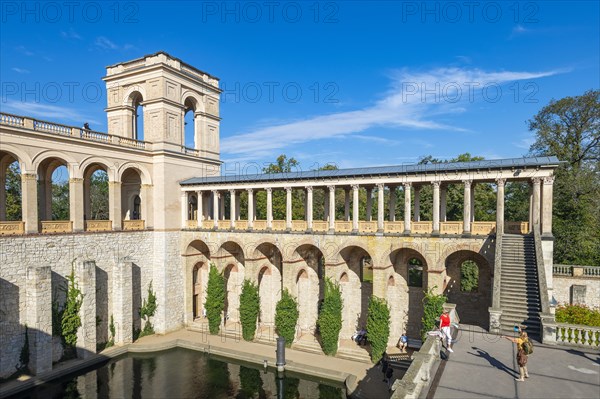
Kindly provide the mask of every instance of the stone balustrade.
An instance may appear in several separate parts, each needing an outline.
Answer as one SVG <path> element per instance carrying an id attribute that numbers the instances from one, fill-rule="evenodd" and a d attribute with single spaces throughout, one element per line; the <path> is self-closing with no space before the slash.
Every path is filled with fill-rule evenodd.
<path id="1" fill-rule="evenodd" d="M 600 348 L 600 327 L 595 327 L 562 323 L 557 323 L 556 334 L 556 343 L 569 346 L 588 347 L 596 349 Z"/>
<path id="2" fill-rule="evenodd" d="M 136 230 L 144 230 L 145 228 L 145 221 L 143 220 L 123 220 L 123 230 L 127 231 Z"/>
<path id="3" fill-rule="evenodd" d="M 0 235 L 18 235 L 25 234 L 25 223 L 21 221 L 5 221 L 7 222 L 0 221 Z"/>
<path id="4" fill-rule="evenodd" d="M 41 221 L 41 230 L 40 228 L 41 233 L 58 233 L 73 232 L 73 221 Z"/>
<path id="5" fill-rule="evenodd" d="M 92 232 L 111 231 L 112 229 L 112 221 L 110 220 L 86 220 L 85 223 L 85 230 L 88 231 Z"/>
<path id="6" fill-rule="evenodd" d="M 526 234 L 530 232 L 529 223 L 527 222 L 505 222 L 504 231 L 505 233 L 512 234 Z"/>
<path id="7" fill-rule="evenodd" d="M 570 265 L 566 265 L 554 264 L 553 267 L 553 274 L 560 276 L 568 276 L 581 277 L 585 276 L 590 277 L 600 277 L 600 267 L 596 266 L 588 266 Z"/>

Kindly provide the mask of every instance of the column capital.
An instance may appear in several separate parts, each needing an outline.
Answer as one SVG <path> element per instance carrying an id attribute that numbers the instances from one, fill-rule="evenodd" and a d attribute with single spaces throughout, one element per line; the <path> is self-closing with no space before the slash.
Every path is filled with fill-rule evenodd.
<path id="1" fill-rule="evenodd" d="M 271 188 L 273 187 L 266 187 L 265 190 L 267 193 L 271 193 L 273 189 Z"/>
<path id="2" fill-rule="evenodd" d="M 377 189 L 380 190 L 384 190 L 385 186 L 385 184 L 383 183 L 380 183 L 376 184 Z"/>
<path id="3" fill-rule="evenodd" d="M 291 193 L 293 189 L 291 188 L 293 187 L 284 187 L 284 190 L 289 193 Z"/>
<path id="4" fill-rule="evenodd" d="M 213 194 L 214 195 L 215 195 L 219 198 L 221 194 L 219 190 L 211 190 Z"/>
<path id="5" fill-rule="evenodd" d="M 203 192 L 203 190 L 196 190 L 196 194 L 199 196 L 201 196 Z"/>
<path id="6" fill-rule="evenodd" d="M 69 183 L 83 183 L 84 179 L 82 178 L 70 178 L 69 181 Z"/>
<path id="7" fill-rule="evenodd" d="M 555 176 L 547 176 L 543 178 L 543 183 L 546 185 L 552 185 L 555 179 Z"/>
<path id="8" fill-rule="evenodd" d="M 506 182 L 506 178 L 499 178 L 495 180 L 498 187 L 504 187 Z"/>
<path id="9" fill-rule="evenodd" d="M 406 189 L 410 189 L 412 185 L 412 183 L 410 182 L 407 182 L 403 183 L 404 188 Z"/>
<path id="10" fill-rule="evenodd" d="M 439 188 L 441 186 L 441 182 L 439 181 L 435 181 L 431 182 L 431 183 L 434 188 Z"/>
<path id="11" fill-rule="evenodd" d="M 336 187 L 335 185 L 328 185 L 327 188 L 329 189 L 330 193 L 331 191 L 335 191 Z"/>
<path id="12" fill-rule="evenodd" d="M 313 187 L 311 186 L 306 186 L 305 188 L 308 193 L 312 193 L 313 189 Z"/>
<path id="13" fill-rule="evenodd" d="M 229 191 L 231 195 L 235 195 L 236 193 L 236 189 L 229 189 Z"/>
<path id="14" fill-rule="evenodd" d="M 35 174 L 26 173 L 22 173 L 21 175 L 21 179 L 24 180 L 36 180 L 37 178 L 37 174 L 33 173 Z"/>
<path id="15" fill-rule="evenodd" d="M 542 180 L 542 178 L 540 177 L 533 177 L 531 180 L 534 186 L 535 185 L 540 185 Z"/>
<path id="16" fill-rule="evenodd" d="M 359 185 L 358 184 L 355 184 L 351 185 L 351 187 L 353 190 L 357 190 L 359 189 Z"/>
<path id="17" fill-rule="evenodd" d="M 252 194 L 254 189 L 252 188 L 248 188 L 245 190 L 249 193 L 247 194 Z"/>
<path id="18" fill-rule="evenodd" d="M 469 186 L 470 187 L 473 182 L 473 180 L 471 179 L 466 179 L 462 180 L 462 181 L 465 187 Z"/>

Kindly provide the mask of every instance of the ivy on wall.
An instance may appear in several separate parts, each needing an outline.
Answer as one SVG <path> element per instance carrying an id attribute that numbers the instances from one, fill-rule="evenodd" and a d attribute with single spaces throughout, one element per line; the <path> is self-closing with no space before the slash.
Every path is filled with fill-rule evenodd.
<path id="1" fill-rule="evenodd" d="M 323 350 L 326 355 L 332 356 L 336 354 L 338 347 L 339 334 L 342 326 L 342 312 L 343 304 L 340 287 L 328 278 L 325 281 L 324 298 L 318 318 L 317 323 L 321 338 Z"/>

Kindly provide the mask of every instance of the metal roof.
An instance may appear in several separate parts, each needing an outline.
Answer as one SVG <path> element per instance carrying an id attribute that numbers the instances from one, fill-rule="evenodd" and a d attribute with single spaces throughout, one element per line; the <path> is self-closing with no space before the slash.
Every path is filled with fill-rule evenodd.
<path id="1" fill-rule="evenodd" d="M 285 173 L 257 174 L 250 173 L 246 174 L 230 174 L 218 176 L 192 178 L 181 181 L 181 185 L 217 184 L 226 183 L 239 183 L 277 181 L 327 179 L 338 178 L 394 176 L 410 174 L 421 174 L 475 170 L 510 169 L 533 167 L 556 167 L 561 163 L 556 156 L 546 157 L 515 158 L 464 162 L 452 162 L 371 167 L 330 170 L 322 170 L 300 171 Z"/>

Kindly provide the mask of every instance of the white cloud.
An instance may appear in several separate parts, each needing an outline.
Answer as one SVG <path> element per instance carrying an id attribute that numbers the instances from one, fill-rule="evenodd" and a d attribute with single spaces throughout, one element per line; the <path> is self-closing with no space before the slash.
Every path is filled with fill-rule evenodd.
<path id="1" fill-rule="evenodd" d="M 104 36 L 101 36 L 97 37 L 94 43 L 96 46 L 105 50 L 127 50 L 132 49 L 135 47 L 133 45 L 129 44 L 120 45 L 115 43 L 106 37 Z"/>
<path id="2" fill-rule="evenodd" d="M 61 31 L 60 34 L 64 39 L 73 39 L 82 40 L 83 38 L 75 31 L 72 28 L 67 31 Z"/>
<path id="3" fill-rule="evenodd" d="M 360 109 L 317 116 L 259 127 L 222 139 L 221 146 L 222 152 L 236 158 L 257 158 L 270 156 L 284 148 L 303 143 L 318 140 L 345 137 L 362 133 L 368 129 L 380 127 L 393 128 L 433 130 L 467 131 L 459 126 L 451 126 L 439 121 L 439 117 L 464 112 L 470 103 L 485 101 L 486 92 L 482 88 L 505 84 L 513 81 L 539 78 L 554 75 L 559 71 L 537 72 L 494 71 L 489 72 L 478 69 L 450 68 L 439 68 L 422 72 L 412 72 L 406 69 L 395 71 L 391 77 L 391 88 L 374 105 Z"/>
<path id="4" fill-rule="evenodd" d="M 78 125 L 82 124 L 87 121 L 92 124 L 99 125 L 100 122 L 84 114 L 77 110 L 70 108 L 54 105 L 45 104 L 33 102 L 22 102 L 8 99 L 2 102 L 2 109 L 8 112 L 23 115 L 31 116 L 52 121 L 62 120 L 74 122 Z"/>
<path id="5" fill-rule="evenodd" d="M 35 55 L 34 52 L 33 52 L 29 50 L 23 46 L 22 45 L 16 47 L 16 50 L 22 54 L 28 56 L 33 56 Z"/>
<path id="6" fill-rule="evenodd" d="M 26 74 L 30 72 L 29 70 L 21 68 L 15 67 L 13 67 L 12 70 L 20 74 Z"/>

